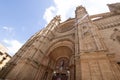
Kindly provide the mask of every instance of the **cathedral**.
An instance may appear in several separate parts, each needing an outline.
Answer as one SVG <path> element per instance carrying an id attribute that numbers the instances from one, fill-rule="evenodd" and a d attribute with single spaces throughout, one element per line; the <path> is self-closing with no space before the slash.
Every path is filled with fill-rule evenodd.
<path id="1" fill-rule="evenodd" d="M 64 22 L 60 22 L 60 16 L 58 16 L 54 17 L 46 27 L 35 34 L 24 44 L 8 63 L 0 72 L 0 79 L 17 80 L 120 80 L 120 3 L 114 3 L 112 4 L 108 4 L 109 9 L 110 11 L 108 12 L 94 15 L 90 15 L 88 14 L 86 9 L 82 6 L 78 6 L 75 11 L 75 16 L 74 18 L 70 18 Z"/>

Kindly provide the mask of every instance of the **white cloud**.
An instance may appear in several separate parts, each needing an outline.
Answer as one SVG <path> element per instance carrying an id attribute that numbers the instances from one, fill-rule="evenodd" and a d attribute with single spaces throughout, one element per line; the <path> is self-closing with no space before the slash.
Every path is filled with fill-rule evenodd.
<path id="1" fill-rule="evenodd" d="M 109 9 L 107 5 L 108 4 L 119 2 L 120 2 L 119 0 L 99 0 L 101 1 L 95 0 L 84 0 L 86 1 L 82 1 L 82 5 L 85 6 L 89 14 L 97 14 L 107 12 L 109 11 Z"/>
<path id="2" fill-rule="evenodd" d="M 3 26 L 2 28 L 7 31 L 10 32 L 14 31 L 13 30 L 13 28 L 11 27 Z"/>
<path id="3" fill-rule="evenodd" d="M 52 18 L 53 18 L 55 14 L 54 15 L 55 11 L 54 13 L 55 9 L 55 7 L 51 6 L 48 8 L 47 8 L 45 12 L 43 18 L 44 16 L 44 20 L 45 18 L 48 23 Z"/>
<path id="4" fill-rule="evenodd" d="M 66 18 L 71 17 L 71 14 L 73 18 L 74 12 L 74 11 L 77 5 L 78 6 L 81 2 L 81 0 L 53 0 L 55 5 L 53 7 L 53 5 L 47 8 L 44 14 L 44 17 L 43 17 L 47 22 L 48 24 L 50 20 L 56 15 L 61 15 L 62 19 L 63 20 L 68 19 Z"/>
<path id="5" fill-rule="evenodd" d="M 109 10 L 106 4 L 115 3 L 115 2 L 119 2 L 119 0 L 99 0 L 101 1 L 95 0 L 53 0 L 54 3 L 55 4 L 47 8 L 44 14 L 44 17 L 43 17 L 47 22 L 48 24 L 49 22 L 53 17 L 57 15 L 61 15 L 62 21 L 70 17 L 74 17 L 74 12 L 77 6 L 81 5 L 85 6 L 89 14 L 96 14 L 109 11 Z"/>
<path id="6" fill-rule="evenodd" d="M 8 46 L 6 46 L 8 49 L 8 54 L 10 54 L 12 56 L 20 49 L 23 44 L 23 43 L 20 42 L 16 40 L 10 40 L 4 39 L 3 42 Z"/>

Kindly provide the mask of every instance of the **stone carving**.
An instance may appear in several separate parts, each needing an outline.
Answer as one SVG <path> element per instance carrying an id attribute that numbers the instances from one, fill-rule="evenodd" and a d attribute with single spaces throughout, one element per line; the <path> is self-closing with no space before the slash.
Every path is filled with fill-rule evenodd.
<path id="1" fill-rule="evenodd" d="M 113 13 L 112 11 L 110 12 L 95 15 L 91 16 L 87 13 L 86 9 L 82 6 L 80 6 L 76 8 L 75 14 L 75 18 L 68 19 L 68 20 L 61 23 L 60 22 L 60 16 L 58 16 L 54 17 L 46 27 L 32 36 L 16 54 L 10 61 L 7 65 L 0 73 L 0 78 L 2 79 L 17 80 L 91 80 L 89 79 L 96 80 L 119 80 L 120 78 L 120 65 L 119 67 L 116 61 L 120 61 L 120 45 L 119 45 L 113 42 L 116 41 L 120 44 L 120 30 L 119 32 L 120 27 L 119 22 L 120 24 L 120 14 Z M 114 56 L 109 54 L 114 52 Z M 111 6 L 119 5 L 119 3 L 118 4 L 114 4 Z M 92 21 L 92 18 L 96 18 L 96 19 Z M 99 17 L 101 18 L 97 19 Z"/>

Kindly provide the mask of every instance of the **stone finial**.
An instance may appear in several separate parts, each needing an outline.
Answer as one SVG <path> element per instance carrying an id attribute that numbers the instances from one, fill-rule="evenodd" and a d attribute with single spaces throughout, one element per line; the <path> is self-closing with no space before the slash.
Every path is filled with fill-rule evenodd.
<path id="1" fill-rule="evenodd" d="M 77 16 L 78 13 L 79 15 L 82 14 L 87 13 L 86 9 L 84 8 L 86 7 L 84 7 L 81 5 L 77 7 L 76 8 L 75 12 Z"/>
<path id="2" fill-rule="evenodd" d="M 57 15 L 53 18 L 56 20 L 61 21 L 61 16 L 59 15 Z"/>
<path id="3" fill-rule="evenodd" d="M 77 7 L 76 6 L 76 10 L 79 9 L 85 8 L 81 5 Z"/>
<path id="4" fill-rule="evenodd" d="M 81 4 L 80 6 L 76 7 L 76 12 L 78 10 L 82 10 L 82 9 L 86 11 L 85 6 L 84 8 Z"/>

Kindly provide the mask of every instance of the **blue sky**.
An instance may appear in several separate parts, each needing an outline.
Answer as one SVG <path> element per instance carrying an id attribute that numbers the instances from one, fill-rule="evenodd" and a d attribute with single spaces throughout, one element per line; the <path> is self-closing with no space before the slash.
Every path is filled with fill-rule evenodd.
<path id="1" fill-rule="evenodd" d="M 43 18 L 44 13 L 46 8 L 53 4 L 51 1 L 52 0 L 47 0 L 48 3 L 47 4 L 45 0 L 0 0 L 0 43 L 1 43 L 10 49 L 9 53 L 12 55 L 13 55 L 15 50 L 13 49 L 16 49 L 26 42 L 27 39 L 36 32 L 42 28 L 43 28 L 46 23 L 44 19 Z M 12 49 L 14 50 L 11 50 Z"/>
<path id="2" fill-rule="evenodd" d="M 74 11 L 76 7 L 82 4 L 84 6 L 85 6 L 89 14 L 94 14 L 101 13 L 109 11 L 106 5 L 106 4 L 111 3 L 119 2 L 119 0 L 101 0 L 99 3 L 98 0 L 0 0 L 0 43 L 1 43 L 8 48 L 8 52 L 12 57 L 18 49 L 36 32 L 43 28 L 55 15 L 61 15 L 63 21 L 70 17 L 74 17 Z"/>

